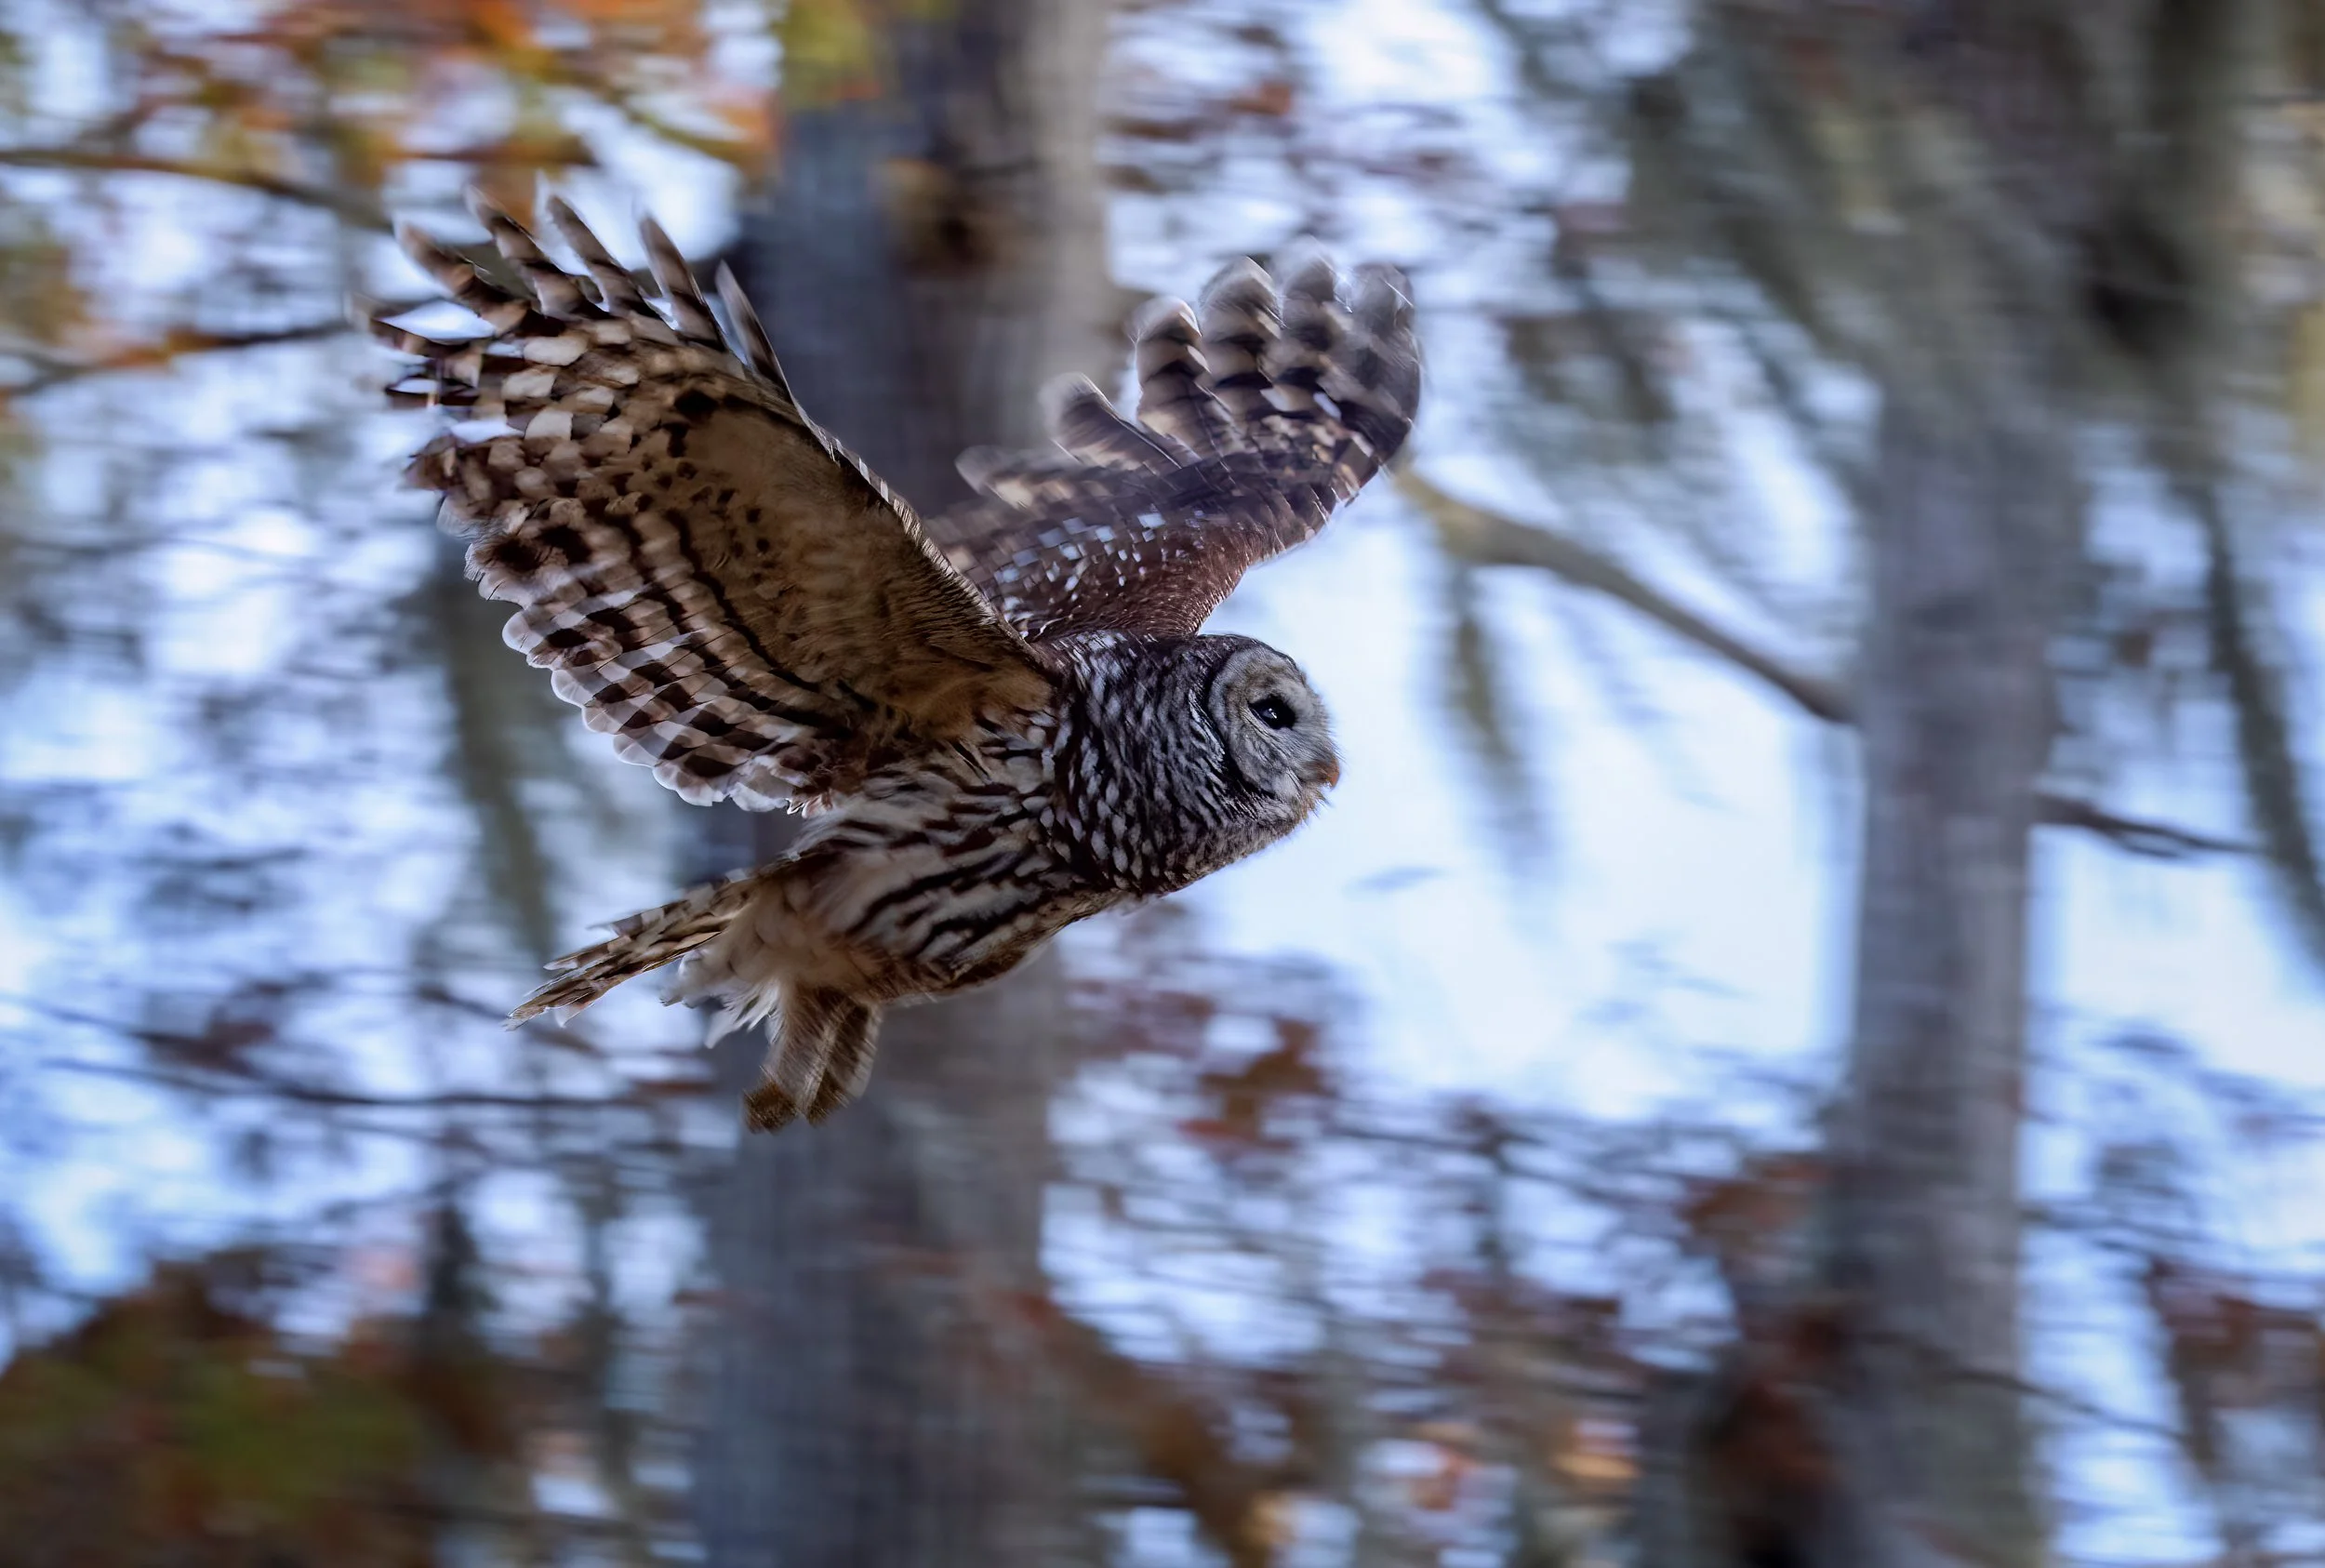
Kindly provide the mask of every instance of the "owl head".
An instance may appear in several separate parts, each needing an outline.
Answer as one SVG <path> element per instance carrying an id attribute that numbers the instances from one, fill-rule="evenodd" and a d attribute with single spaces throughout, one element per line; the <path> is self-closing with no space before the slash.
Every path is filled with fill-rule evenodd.
<path id="1" fill-rule="evenodd" d="M 1250 638 L 1229 635 L 1164 638 L 1104 634 L 1061 641 L 1080 691 L 1081 721 L 1071 725 L 1057 766 L 1061 805 L 1074 841 L 1096 874 L 1143 897 L 1176 891 L 1281 839 L 1305 821 L 1339 777 L 1340 765 L 1321 699 L 1292 658 Z"/>
<path id="2" fill-rule="evenodd" d="M 1337 783 L 1341 769 L 1322 702 L 1294 660 L 1273 648 L 1242 637 L 1199 638 L 1219 656 L 1204 690 L 1204 713 L 1224 749 L 1228 787 L 1245 815 L 1281 832 L 1308 817 L 1326 790 Z"/>

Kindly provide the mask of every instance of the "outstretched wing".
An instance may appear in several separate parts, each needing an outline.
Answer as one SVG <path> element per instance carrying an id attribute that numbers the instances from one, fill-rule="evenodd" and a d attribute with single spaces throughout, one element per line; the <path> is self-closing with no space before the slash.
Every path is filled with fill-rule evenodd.
<path id="1" fill-rule="evenodd" d="M 1308 539 L 1401 448 L 1415 415 L 1422 376 L 1403 276 L 1385 264 L 1359 269 L 1351 301 L 1343 305 L 1332 266 L 1319 255 L 1289 270 L 1282 292 L 1256 262 L 1237 262 L 1214 278 L 1194 312 L 1177 300 L 1156 300 L 1132 327 L 1140 395 L 1137 421 L 1123 418 L 1091 381 L 1075 376 L 1052 384 L 1043 397 L 1051 432 L 1062 454 L 1005 454 L 979 448 L 963 456 L 960 467 L 981 498 L 932 521 L 931 530 L 954 564 L 1031 640 L 1093 630 L 1190 636 L 1254 565 Z"/>
<path id="2" fill-rule="evenodd" d="M 751 308 L 723 268 L 718 282 L 735 337 L 730 347 L 678 251 L 650 219 L 643 231 L 668 321 L 567 206 L 552 201 L 550 213 L 589 275 L 564 272 L 509 215 L 472 198 L 512 277 L 497 282 L 424 234 L 404 231 L 405 249 L 491 331 L 489 337 L 443 342 L 375 319 L 381 339 L 423 361 L 392 392 L 458 411 L 474 434 L 447 430 L 417 454 L 406 478 L 444 494 L 446 525 L 470 538 L 469 565 L 485 594 L 518 605 L 504 633 L 618 750 L 694 803 L 729 798 L 754 809 L 847 791 L 872 765 L 970 734 L 980 719 L 1039 707 L 1050 694 L 1045 663 L 935 548 L 908 507 L 797 407 Z"/>

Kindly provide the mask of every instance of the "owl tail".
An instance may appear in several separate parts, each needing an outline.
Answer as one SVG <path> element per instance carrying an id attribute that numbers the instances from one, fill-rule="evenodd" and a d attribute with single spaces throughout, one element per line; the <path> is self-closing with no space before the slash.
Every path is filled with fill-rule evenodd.
<path id="1" fill-rule="evenodd" d="M 767 875 L 764 869 L 736 875 L 696 888 L 671 903 L 627 916 L 613 924 L 614 935 L 603 942 L 551 961 L 547 967 L 560 977 L 541 986 L 509 1016 L 512 1025 L 548 1012 L 565 1017 L 586 1007 L 624 981 L 680 960 L 717 937 L 744 910 Z"/>
<path id="2" fill-rule="evenodd" d="M 881 1009 L 840 990 L 808 984 L 752 963 L 737 974 L 729 954 L 702 951 L 731 927 L 775 878 L 793 867 L 779 863 L 696 888 L 678 900 L 618 920 L 609 939 L 551 962 L 550 969 L 563 972 L 512 1012 L 512 1024 L 551 1011 L 562 1017 L 587 1007 L 620 983 L 647 972 L 684 960 L 664 996 L 666 1003 L 724 998 L 727 1006 L 710 1032 L 714 1040 L 737 1028 L 771 1019 L 763 1082 L 745 1100 L 747 1121 L 754 1130 L 774 1131 L 801 1117 L 817 1123 L 861 1094 L 870 1078 Z"/>

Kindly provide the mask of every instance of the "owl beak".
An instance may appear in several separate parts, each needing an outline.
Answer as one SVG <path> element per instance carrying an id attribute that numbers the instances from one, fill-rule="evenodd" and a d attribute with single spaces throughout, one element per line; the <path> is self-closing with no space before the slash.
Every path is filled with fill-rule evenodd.
<path id="1" fill-rule="evenodd" d="M 1340 764 L 1336 754 L 1327 753 L 1314 767 L 1309 775 L 1309 781 L 1318 789 L 1331 789 L 1339 783 L 1341 776 Z"/>

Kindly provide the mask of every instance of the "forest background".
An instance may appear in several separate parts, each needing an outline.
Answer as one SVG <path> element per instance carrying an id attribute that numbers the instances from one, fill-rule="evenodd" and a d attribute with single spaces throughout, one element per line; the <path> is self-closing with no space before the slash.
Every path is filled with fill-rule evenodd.
<path id="1" fill-rule="evenodd" d="M 1696 1567 L 2325 1561 L 2325 1167 L 2318 1160 L 2325 913 L 2312 765 L 2325 421 L 2325 9 L 2304 0 L 0 0 L 0 1562 L 80 1565 L 1226 1563 Z M 1118 380 L 1127 312 L 1306 233 L 1414 276 L 1430 380 L 1407 458 L 1313 545 L 1254 575 L 1218 621 L 1291 650 L 1332 703 L 1348 766 L 1329 810 L 1289 844 L 1160 906 L 1083 928 L 1003 987 L 897 1020 L 869 1099 L 828 1126 L 743 1143 L 732 1105 L 755 1053 L 641 995 L 510 1034 L 499 1016 L 586 928 L 750 857 L 764 822 L 683 809 L 599 746 L 514 654 L 397 466 L 428 426 L 379 398 L 393 364 L 349 325 L 349 298 L 418 305 L 428 289 L 387 238 L 399 218 L 470 241 L 469 181 L 523 213 L 556 188 L 631 259 L 640 214 L 742 274 L 808 407 L 923 508 L 950 499 L 962 446 L 1035 440 L 1033 389 L 1065 369 Z"/>

